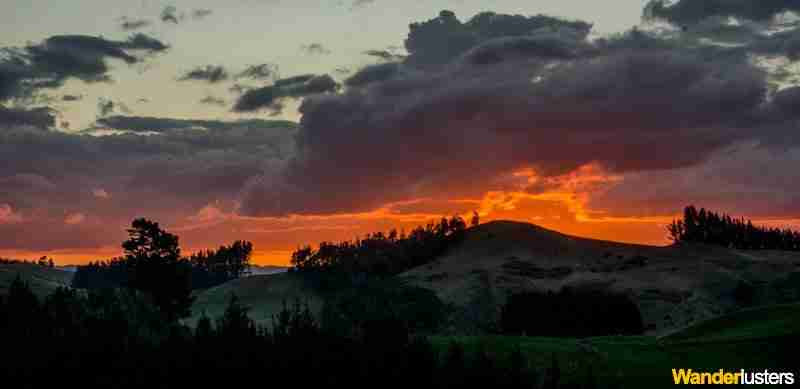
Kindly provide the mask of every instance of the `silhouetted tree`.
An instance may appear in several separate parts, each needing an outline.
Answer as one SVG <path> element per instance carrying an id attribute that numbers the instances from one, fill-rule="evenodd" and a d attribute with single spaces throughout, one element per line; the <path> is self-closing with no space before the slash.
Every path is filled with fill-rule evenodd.
<path id="1" fill-rule="evenodd" d="M 675 220 L 667 226 L 669 236 L 675 243 L 688 242 L 712 244 L 741 249 L 766 249 L 795 251 L 800 250 L 800 233 L 789 229 L 782 230 L 777 228 L 755 227 L 750 220 L 740 219 L 735 219 L 728 215 L 714 212 L 702 208 L 698 211 L 694 206 L 689 206 L 684 209 L 683 219 Z"/>
<path id="2" fill-rule="evenodd" d="M 473 211 L 473 214 L 471 220 L 471 226 L 474 227 L 478 226 L 480 223 L 480 217 L 477 211 Z"/>
<path id="3" fill-rule="evenodd" d="M 455 216 L 449 219 L 443 218 L 437 223 L 430 223 L 424 227 L 420 226 L 414 229 L 408 234 L 397 234 L 396 230 L 388 233 L 378 232 L 353 241 L 344 241 L 339 243 L 321 242 L 316 250 L 307 245 L 298 249 L 291 256 L 292 271 L 309 273 L 318 272 L 338 272 L 350 274 L 367 274 L 385 276 L 398 274 L 409 269 L 429 262 L 441 255 L 454 243 L 462 239 L 467 225 L 461 217 Z"/>
<path id="4" fill-rule="evenodd" d="M 122 245 L 125 252 L 125 258 L 129 272 L 128 286 L 133 289 L 140 290 L 152 296 L 154 303 L 166 316 L 170 321 L 189 316 L 193 299 L 191 292 L 191 273 L 189 261 L 181 258 L 178 237 L 161 229 L 158 223 L 142 218 L 132 221 L 132 228 L 128 229 L 129 238 Z"/>
<path id="5" fill-rule="evenodd" d="M 240 277 L 248 273 L 250 266 L 250 259 L 252 252 L 253 246 L 251 242 L 243 241 L 236 241 L 228 246 L 221 246 L 216 250 L 208 250 L 199 252 L 194 254 L 189 257 L 189 261 L 192 269 L 192 289 L 198 289 L 209 288 Z"/>
<path id="6" fill-rule="evenodd" d="M 216 328 L 219 334 L 230 339 L 243 339 L 255 336 L 255 324 L 248 314 L 250 308 L 239 303 L 239 299 L 236 294 L 232 294 L 222 317 L 218 319 Z"/>

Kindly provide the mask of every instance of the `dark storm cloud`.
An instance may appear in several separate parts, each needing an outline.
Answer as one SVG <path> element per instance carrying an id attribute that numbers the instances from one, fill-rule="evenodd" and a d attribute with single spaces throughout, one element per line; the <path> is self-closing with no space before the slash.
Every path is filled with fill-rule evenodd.
<path id="1" fill-rule="evenodd" d="M 588 205 L 595 209 L 602 209 L 614 215 L 627 216 L 649 216 L 672 215 L 688 204 L 713 208 L 748 217 L 792 217 L 800 211 L 800 182 L 795 169 L 781 167 L 796 166 L 800 161 L 800 149 L 795 148 L 780 153 L 752 144 L 743 144 L 721 150 L 711 155 L 708 160 L 701 164 L 678 169 L 643 172 L 626 175 L 624 179 L 607 189 L 593 195 Z"/>
<path id="2" fill-rule="evenodd" d="M 148 27 L 152 24 L 149 20 L 145 19 L 136 19 L 125 17 L 119 18 L 120 24 L 120 28 L 125 31 L 132 31 L 137 30 Z"/>
<path id="3" fill-rule="evenodd" d="M 793 30 L 765 36 L 762 25 L 747 25 L 736 31 L 716 19 L 666 33 L 636 31 L 589 41 L 590 24 L 541 16 L 528 17 L 483 13 L 464 23 L 445 11 L 432 20 L 413 24 L 406 45 L 410 57 L 360 68 L 340 87 L 330 76 L 309 74 L 276 80 L 272 85 L 255 89 L 238 83 L 240 94 L 233 111 L 280 110 L 286 100 L 303 98 L 301 125 L 260 120 L 221 121 L 111 115 L 97 120 L 94 135 L 109 127 L 117 135 L 85 136 L 10 126 L 0 131 L 0 154 L 7 163 L 0 164 L 0 181 L 24 189 L 0 192 L 0 203 L 24 216 L 25 234 L 0 230 L 0 247 L 32 247 L 43 243 L 25 237 L 33 231 L 59 228 L 46 220 L 64 221 L 63 210 L 90 209 L 100 219 L 124 226 L 144 203 L 159 220 L 178 220 L 217 200 L 241 204 L 237 211 L 245 215 L 330 214 L 374 210 L 392 202 L 420 199 L 480 198 L 489 190 L 535 190 L 538 184 L 520 183 L 510 175 L 520 169 L 532 169 L 545 180 L 574 172 L 591 162 L 626 180 L 609 198 L 598 198 L 594 205 L 615 214 L 623 213 L 625 201 L 644 210 L 650 197 L 661 215 L 698 198 L 773 205 L 752 208 L 758 212 L 798 211 L 800 192 L 793 167 L 798 163 L 800 94 L 796 88 L 773 91 L 765 71 L 755 66 L 749 55 L 791 53 Z M 0 61 L 0 92 L 12 96 L 42 79 L 24 55 Z M 704 43 L 703 37 L 726 38 L 730 42 L 745 42 L 734 47 Z M 114 194 L 100 204 L 91 191 L 96 188 Z M 230 78 L 270 79 L 260 70 L 247 77 L 234 74 Z M 107 224 L 81 232 L 88 235 L 108 229 Z M 106 67 L 88 74 L 108 75 Z M 126 59 L 103 53 L 94 57 Z"/>
<path id="4" fill-rule="evenodd" d="M 208 65 L 204 66 L 200 66 L 189 71 L 177 79 L 180 81 L 187 81 L 191 80 L 198 81 L 205 81 L 211 83 L 216 83 L 227 80 L 231 77 L 228 72 L 223 66 L 217 65 Z"/>
<path id="5" fill-rule="evenodd" d="M 234 111 L 241 112 L 255 111 L 263 109 L 275 111 L 280 111 L 282 108 L 282 99 L 295 99 L 304 97 L 315 94 L 334 92 L 339 89 L 339 84 L 328 75 L 318 75 L 308 74 L 277 80 L 273 85 L 265 87 L 247 90 L 239 98 L 234 107 Z"/>
<path id="6" fill-rule="evenodd" d="M 569 21 L 542 15 L 529 17 L 518 15 L 505 15 L 488 12 L 480 13 L 465 23 L 460 22 L 452 11 L 442 11 L 438 17 L 424 22 L 411 24 L 409 35 L 404 44 L 410 56 L 406 62 L 410 65 L 421 66 L 439 65 L 447 63 L 469 50 L 488 40 L 505 37 L 515 37 L 549 33 L 564 36 L 572 36 L 581 41 L 591 32 L 592 25 L 581 21 Z"/>
<path id="7" fill-rule="evenodd" d="M 759 54 L 770 55 L 783 55 L 792 60 L 800 60 L 800 28 L 796 29 L 780 32 L 758 41 L 754 42 L 748 49 Z"/>
<path id="8" fill-rule="evenodd" d="M 645 9 L 645 16 L 651 18 L 660 18 L 675 23 L 683 25 L 698 23 L 707 18 L 717 16 L 734 17 L 762 21 L 766 21 L 781 13 L 789 11 L 796 12 L 800 11 L 800 4 L 795 0 L 680 0 L 671 5 L 665 0 L 652 0 Z"/>
<path id="9" fill-rule="evenodd" d="M 489 40 L 471 49 L 465 53 L 465 60 L 471 64 L 480 65 L 503 62 L 515 57 L 524 58 L 565 60 L 577 58 L 589 50 L 589 45 L 583 42 L 557 36 L 546 35 L 538 36 L 534 35 L 526 37 L 502 37 Z"/>
<path id="10" fill-rule="evenodd" d="M 27 96 L 42 88 L 52 88 L 61 86 L 66 79 L 73 78 L 88 82 L 110 81 L 108 59 L 117 59 L 129 64 L 137 63 L 143 60 L 139 54 L 152 54 L 166 51 L 169 47 L 157 39 L 138 33 L 123 41 L 108 40 L 100 37 L 77 35 L 63 35 L 50 37 L 39 44 L 27 46 L 23 48 L 4 48 L 0 57 L 0 100 Z"/>
<path id="11" fill-rule="evenodd" d="M 503 174 L 530 167 L 546 177 L 566 174 L 585 164 L 596 163 L 620 175 L 685 169 L 705 164 L 710 156 L 739 142 L 771 143 L 793 127 L 770 106 L 781 106 L 780 112 L 793 112 L 795 103 L 790 90 L 770 101 L 766 72 L 752 65 L 743 47 L 704 46 L 695 41 L 635 31 L 591 42 L 586 39 L 590 25 L 580 22 L 566 22 L 542 16 L 530 17 L 482 14 L 463 24 L 445 11 L 436 20 L 413 25 L 406 46 L 411 55 L 403 62 L 367 66 L 344 82 L 347 88 L 343 93 L 309 97 L 301 104 L 302 121 L 297 137 L 298 152 L 281 176 L 250 181 L 243 194 L 241 212 L 254 215 L 320 214 L 371 210 L 389 202 L 412 198 L 445 196 L 456 193 L 480 196 L 489 188 L 504 188 Z M 454 47 L 446 48 L 439 37 L 449 35 Z M 336 196 L 317 196 L 321 193 L 336 193 Z"/>
<path id="12" fill-rule="evenodd" d="M 156 135 L 121 134 L 101 136 L 72 134 L 55 131 L 44 131 L 16 126 L 4 126 L 0 134 L 0 153 L 3 157 L 0 174 L 0 204 L 8 205 L 15 213 L 23 215 L 22 221 L 13 228 L 3 228 L 0 234 L 0 248 L 27 249 L 112 246 L 118 245 L 118 238 L 109 232 L 109 226 L 119 226 L 120 230 L 134 217 L 149 216 L 168 224 L 182 222 L 207 204 L 231 202 L 249 180 L 275 171 L 292 150 L 294 123 L 257 120 L 235 121 L 198 121 L 190 124 L 180 120 L 161 118 L 140 118 L 139 123 L 131 119 L 130 127 L 147 120 L 161 126 L 162 132 Z M 74 227 L 64 224 L 66 213 L 86 213 L 86 223 L 79 233 L 94 238 L 70 243 L 64 236 L 76 241 Z M 49 240 L 34 236 L 46 233 L 55 239 Z M 100 120 L 122 122 L 126 120 L 109 117 Z M 189 129 L 195 124 L 204 126 L 204 130 Z M 95 193 L 109 193 L 100 201 Z"/>
<path id="13" fill-rule="evenodd" d="M 308 55 L 326 55 L 331 54 L 331 50 L 326 47 L 320 43 L 316 42 L 311 44 L 301 45 L 301 51 Z"/>
<path id="14" fill-rule="evenodd" d="M 235 76 L 236 79 L 267 80 L 274 79 L 278 77 L 279 71 L 278 65 L 269 63 L 263 63 L 265 64 L 251 65 L 249 66 Z"/>
<path id="15" fill-rule="evenodd" d="M 18 108 L 6 108 L 0 105 L 0 131 L 6 127 L 19 126 L 29 126 L 41 129 L 48 129 L 55 126 L 55 112 L 49 108 L 34 108 L 30 109 Z"/>

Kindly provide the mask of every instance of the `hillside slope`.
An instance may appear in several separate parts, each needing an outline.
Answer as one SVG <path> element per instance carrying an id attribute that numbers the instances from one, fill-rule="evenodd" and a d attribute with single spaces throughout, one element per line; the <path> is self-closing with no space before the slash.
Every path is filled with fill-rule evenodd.
<path id="1" fill-rule="evenodd" d="M 657 333 L 681 327 L 741 308 L 742 302 L 737 300 L 735 290 L 740 283 L 759 286 L 791 282 L 790 288 L 800 289 L 791 273 L 800 271 L 800 256 L 796 253 L 769 251 L 742 251 L 706 245 L 678 245 L 663 247 L 628 244 L 574 237 L 526 223 L 499 221 L 484 224 L 468 230 L 463 242 L 432 263 L 403 273 L 399 276 L 415 285 L 432 289 L 445 301 L 463 308 L 463 322 L 490 323 L 497 319 L 499 308 L 510 294 L 528 290 L 556 290 L 566 286 L 609 290 L 629 294 L 640 308 L 649 332 Z M 765 297 L 764 303 L 779 302 L 781 297 L 773 294 Z"/>
<path id="2" fill-rule="evenodd" d="M 21 263 L 23 264 L 0 264 L 0 294 L 4 294 L 12 282 L 19 273 L 22 279 L 28 282 L 32 290 L 41 298 L 47 295 L 60 286 L 69 286 L 74 273 L 56 268 L 52 268 L 40 266 L 33 264 Z"/>
<path id="3" fill-rule="evenodd" d="M 283 273 L 256 275 L 240 278 L 206 290 L 199 291 L 196 295 L 196 299 L 192 307 L 192 316 L 187 322 L 192 325 L 205 313 L 208 317 L 213 318 L 222 316 L 231 296 L 235 294 L 241 303 L 251 308 L 249 315 L 260 325 L 271 325 L 272 316 L 281 311 L 284 302 L 291 304 L 298 300 L 302 302 L 308 302 L 312 311 L 318 312 L 322 304 L 321 299 L 307 287 L 301 279 L 290 273 Z"/>

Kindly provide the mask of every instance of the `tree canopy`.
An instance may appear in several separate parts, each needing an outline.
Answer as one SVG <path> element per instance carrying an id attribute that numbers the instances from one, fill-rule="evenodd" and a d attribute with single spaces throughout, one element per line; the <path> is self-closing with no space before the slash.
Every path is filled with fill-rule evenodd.
<path id="1" fill-rule="evenodd" d="M 751 220 L 743 218 L 735 219 L 726 214 L 714 212 L 701 207 L 699 211 L 693 206 L 687 206 L 684 210 L 682 219 L 673 221 L 667 228 L 671 239 L 677 243 L 687 242 L 712 244 L 740 249 L 751 250 L 764 249 L 796 251 L 800 249 L 800 232 L 789 229 L 770 228 L 763 226 L 754 226 Z"/>

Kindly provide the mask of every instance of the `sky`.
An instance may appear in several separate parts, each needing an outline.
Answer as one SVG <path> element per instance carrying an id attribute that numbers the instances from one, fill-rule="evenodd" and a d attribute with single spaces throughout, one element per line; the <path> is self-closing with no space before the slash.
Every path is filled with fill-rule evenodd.
<path id="1" fill-rule="evenodd" d="M 574 0 L 388 2 L 377 0 L 85 1 L 6 0 L 0 10 L 0 256 L 15 258 L 53 257 L 59 264 L 78 263 L 117 256 L 132 218 L 149 217 L 180 236 L 185 253 L 242 239 L 253 241 L 259 264 L 287 264 L 292 249 L 304 244 L 349 239 L 375 231 L 412 228 L 447 215 L 479 213 L 483 221 L 503 219 L 526 221 L 578 236 L 648 244 L 668 244 L 665 226 L 690 203 L 780 227 L 800 227 L 799 137 L 800 79 L 800 6 L 792 0 L 722 1 L 714 8 L 702 0 L 589 2 Z"/>

